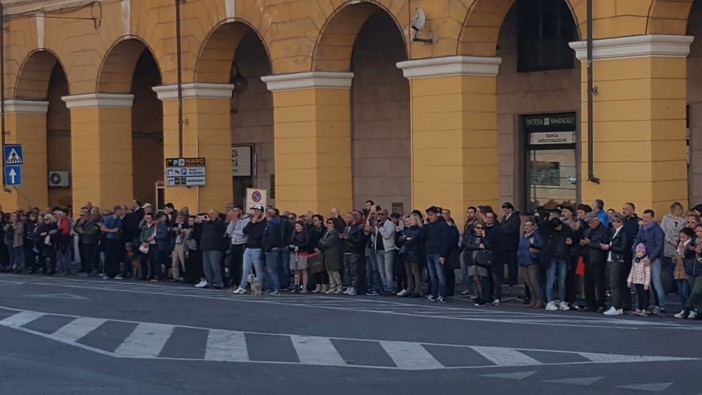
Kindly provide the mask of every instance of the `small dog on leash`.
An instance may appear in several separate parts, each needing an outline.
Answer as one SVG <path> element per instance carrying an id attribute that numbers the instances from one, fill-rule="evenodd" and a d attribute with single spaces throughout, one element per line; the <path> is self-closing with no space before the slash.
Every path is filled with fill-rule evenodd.
<path id="1" fill-rule="evenodd" d="M 261 282 L 256 279 L 254 275 L 255 274 L 249 274 L 248 277 L 248 282 L 250 286 L 251 291 L 254 296 L 261 296 L 262 292 L 262 287 Z"/>
<path id="2" fill-rule="evenodd" d="M 134 248 L 134 244 L 128 241 L 125 245 L 126 255 L 132 270 L 132 276 L 133 280 L 139 280 L 141 275 L 140 271 L 140 265 L 138 257 Z"/>

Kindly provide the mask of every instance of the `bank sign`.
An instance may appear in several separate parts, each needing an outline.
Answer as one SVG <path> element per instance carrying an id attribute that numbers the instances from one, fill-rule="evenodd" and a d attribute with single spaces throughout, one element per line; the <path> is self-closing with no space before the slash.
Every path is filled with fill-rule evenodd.
<path id="1" fill-rule="evenodd" d="M 528 133 L 551 132 L 575 132 L 577 129 L 577 120 L 576 113 L 571 113 L 542 114 L 534 115 L 526 115 L 522 116 L 522 129 Z"/>

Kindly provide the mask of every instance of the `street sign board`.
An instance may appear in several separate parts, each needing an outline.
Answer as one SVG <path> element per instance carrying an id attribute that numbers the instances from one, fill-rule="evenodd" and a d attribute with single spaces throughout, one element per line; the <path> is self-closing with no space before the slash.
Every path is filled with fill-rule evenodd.
<path id="1" fill-rule="evenodd" d="M 4 171 L 5 186 L 22 186 L 22 165 L 6 165 Z"/>
<path id="2" fill-rule="evenodd" d="M 166 173 L 166 187 L 179 187 L 202 186 L 206 185 L 206 162 L 205 158 L 168 158 L 165 163 Z"/>
<path id="3" fill-rule="evenodd" d="M 22 145 L 14 144 L 16 145 L 5 145 L 3 148 L 4 155 L 3 156 L 6 165 L 23 165 L 23 152 Z"/>

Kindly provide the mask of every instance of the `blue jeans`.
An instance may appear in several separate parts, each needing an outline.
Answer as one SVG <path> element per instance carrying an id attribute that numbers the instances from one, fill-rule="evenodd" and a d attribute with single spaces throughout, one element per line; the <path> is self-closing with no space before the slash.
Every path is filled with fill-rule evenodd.
<path id="1" fill-rule="evenodd" d="M 394 263 L 395 251 L 394 250 L 390 251 L 378 251 L 376 254 L 378 265 L 378 271 L 380 275 L 382 282 L 385 291 L 390 292 L 394 292 L 393 280 L 394 278 Z"/>
<path id="2" fill-rule="evenodd" d="M 71 262 L 71 258 L 70 247 L 63 248 L 57 248 L 56 254 L 57 256 L 57 271 L 61 273 L 70 274 Z"/>
<path id="3" fill-rule="evenodd" d="M 368 253 L 366 271 L 367 275 L 367 279 L 369 287 L 368 289 L 370 290 L 381 291 L 381 284 L 378 272 L 379 267 L 377 255 L 375 251 L 373 251 Z"/>
<path id="4" fill-rule="evenodd" d="M 690 293 L 690 285 L 688 280 L 687 279 L 685 280 L 676 280 L 678 290 L 678 294 L 680 298 L 681 304 L 684 308 L 687 304 L 687 301 L 689 297 Z"/>
<path id="5" fill-rule="evenodd" d="M 240 288 L 245 288 L 248 283 L 248 276 L 253 268 L 255 268 L 256 275 L 256 279 L 261 282 L 263 281 L 264 277 L 264 272 L 263 263 L 261 260 L 261 248 L 246 248 L 244 252 L 243 267 L 242 276 L 240 284 Z"/>
<path id="6" fill-rule="evenodd" d="M 563 259 L 551 259 L 547 274 L 546 294 L 548 302 L 554 301 L 553 294 L 553 290 L 557 275 L 558 281 L 558 300 L 562 302 L 565 301 L 565 292 L 566 278 L 568 269 L 567 260 Z"/>
<path id="7" fill-rule="evenodd" d="M 446 297 L 447 287 L 446 280 L 443 268 L 439 261 L 440 255 L 438 254 L 427 254 L 427 265 L 430 279 L 431 283 L 431 288 L 432 296 L 436 298 L 437 296 Z"/>
<path id="8" fill-rule="evenodd" d="M 265 253 L 265 263 L 268 275 L 269 275 L 268 284 L 268 288 L 271 292 L 276 291 L 280 288 L 280 257 L 279 250 L 273 250 Z"/>
<path id="9" fill-rule="evenodd" d="M 662 262 L 659 257 L 652 262 L 651 267 L 651 274 L 653 287 L 658 299 L 658 307 L 662 310 L 666 310 L 666 303 L 665 299 L 666 295 L 663 285 L 662 280 Z"/>
<path id="10" fill-rule="evenodd" d="M 24 246 L 18 247 L 12 247 L 8 248 L 10 261 L 10 264 L 13 269 L 24 269 L 25 263 L 25 255 Z"/>

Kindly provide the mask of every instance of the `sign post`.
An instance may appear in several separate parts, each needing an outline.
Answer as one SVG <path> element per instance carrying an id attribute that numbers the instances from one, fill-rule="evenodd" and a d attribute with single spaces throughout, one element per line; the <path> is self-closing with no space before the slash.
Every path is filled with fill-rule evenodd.
<path id="1" fill-rule="evenodd" d="M 23 153 L 22 145 L 5 145 L 3 148 L 3 156 L 5 165 L 4 168 L 4 182 L 5 186 L 13 186 L 17 187 L 22 185 L 23 179 L 22 175 Z"/>
<path id="2" fill-rule="evenodd" d="M 206 163 L 205 158 L 168 158 L 165 163 L 166 173 L 166 187 L 181 187 L 204 186 L 206 183 Z"/>
<path id="3" fill-rule="evenodd" d="M 250 207 L 256 204 L 261 204 L 264 208 L 267 207 L 267 190 L 263 189 L 251 188 L 247 188 L 246 193 L 245 206 L 246 204 L 245 210 L 249 210 Z"/>

